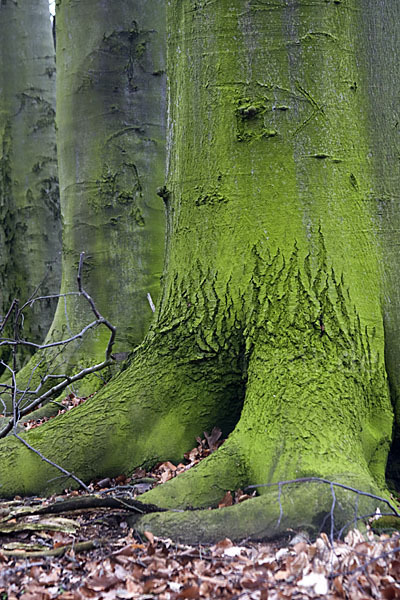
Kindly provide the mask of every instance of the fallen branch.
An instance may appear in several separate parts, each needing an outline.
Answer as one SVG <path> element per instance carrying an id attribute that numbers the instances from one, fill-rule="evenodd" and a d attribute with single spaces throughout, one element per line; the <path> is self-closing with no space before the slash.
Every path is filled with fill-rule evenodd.
<path id="1" fill-rule="evenodd" d="M 0 534 L 8 535 L 12 533 L 16 533 L 24 531 L 31 531 L 35 532 L 40 531 L 56 531 L 66 533 L 75 533 L 79 527 L 79 524 L 73 520 L 61 517 L 54 517 L 36 521 L 9 522 L 12 520 L 7 521 L 4 523 L 0 523 Z"/>
<path id="2" fill-rule="evenodd" d="M 21 550 L 11 550 L 3 549 L 2 552 L 5 556 L 19 558 L 26 558 L 26 559 L 42 557 L 55 557 L 62 556 L 67 550 L 72 550 L 76 553 L 90 550 L 106 544 L 107 540 L 100 538 L 101 539 L 71 543 L 51 549 L 35 550 L 31 551 Z"/>
<path id="3" fill-rule="evenodd" d="M 123 498 L 112 496 L 102 496 L 95 494 L 76 496 L 65 500 L 56 502 L 33 510 L 30 514 L 56 514 L 74 511 L 78 511 L 83 509 L 104 507 L 111 508 L 121 508 L 130 512 L 136 512 L 141 514 L 145 514 L 155 512 L 166 512 L 167 509 L 158 507 L 152 504 L 147 504 L 133 499 L 128 496 Z"/>
<path id="4" fill-rule="evenodd" d="M 128 496 L 121 497 L 111 496 L 103 496 L 96 494 L 84 494 L 86 495 L 75 496 L 38 506 L 36 505 L 27 506 L 15 501 L 5 502 L 0 505 L 0 533 L 2 524 L 8 523 L 11 520 L 16 520 L 28 517 L 43 515 L 54 515 L 77 512 L 88 509 L 107 508 L 121 509 L 130 513 L 146 514 L 156 512 L 166 512 L 167 509 L 158 507 L 155 505 L 141 502 Z"/>

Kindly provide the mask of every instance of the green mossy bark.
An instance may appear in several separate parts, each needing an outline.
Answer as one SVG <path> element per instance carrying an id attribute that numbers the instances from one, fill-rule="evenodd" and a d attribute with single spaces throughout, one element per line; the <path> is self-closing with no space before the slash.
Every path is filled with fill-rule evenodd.
<path id="1" fill-rule="evenodd" d="M 61 271 L 61 228 L 58 185 L 55 121 L 55 60 L 47 0 L 28 0 L 22 3 L 2 2 L 0 9 L 0 257 L 0 318 L 5 315 L 14 298 L 19 298 L 21 303 L 25 302 L 44 279 L 39 293 L 43 295 L 58 293 Z M 37 302 L 25 312 L 22 336 L 36 343 L 42 342 L 51 323 L 56 305 L 54 301 Z M 22 349 L 19 355 L 20 364 L 27 358 L 28 350 Z M 7 361 L 8 354 L 2 347 L 0 355 Z M 5 335 L 13 334 L 12 330 L 6 330 Z"/>
<path id="2" fill-rule="evenodd" d="M 164 184 L 165 154 L 165 8 L 162 0 L 118 0 L 110 3 L 94 0 L 77 3 L 70 0 L 57 1 L 57 114 L 61 203 L 63 222 L 62 292 L 75 291 L 79 256 L 82 251 L 86 253 L 83 274 L 83 285 L 93 298 L 99 311 L 118 329 L 114 352 L 129 352 L 141 342 L 152 316 L 147 294 L 156 302 L 158 296 L 164 249 L 164 206 L 156 190 Z M 56 361 L 62 365 L 59 370 L 68 374 L 102 361 L 109 336 L 108 329 L 101 327 L 68 347 Z M 85 299 L 71 296 L 60 300 L 47 340 L 60 340 L 76 333 L 94 318 Z M 75 385 L 75 392 L 86 396 L 111 375 L 103 372 L 103 378 L 89 377 Z M 39 370 L 41 374 L 53 368 L 54 354 L 47 355 Z M 39 360 L 35 358 L 19 379 L 21 383 L 29 378 L 33 367 Z"/>
<path id="3" fill-rule="evenodd" d="M 185 543 L 215 543 L 228 535 L 233 540 L 263 540 L 267 539 L 292 538 L 296 531 L 307 532 L 311 538 L 315 538 L 323 531 L 334 537 L 340 536 L 351 527 L 364 527 L 360 515 L 373 515 L 378 506 L 382 512 L 388 510 L 387 504 L 366 496 L 359 497 L 356 506 L 354 493 L 334 486 L 332 490 L 328 484 L 319 482 L 309 482 L 282 486 L 280 492 L 278 488 L 268 488 L 267 492 L 260 497 L 218 510 L 204 510 L 194 511 L 153 513 L 142 517 L 132 516 L 128 521 L 141 533 L 150 531 L 157 536 L 165 536 L 167 531 L 172 539 Z M 347 473 L 342 475 L 347 482 L 351 481 L 352 475 Z M 364 486 L 368 486 L 368 482 L 364 480 Z M 357 485 L 361 483 L 358 478 Z"/>
<path id="4" fill-rule="evenodd" d="M 168 458 L 177 461 L 203 430 L 219 424 L 232 431 L 224 445 L 195 468 L 142 497 L 165 508 L 214 507 L 228 489 L 301 477 L 320 476 L 375 493 L 385 493 L 385 465 L 391 439 L 393 414 L 385 368 L 379 236 L 375 224 L 377 205 L 370 192 L 375 176 L 370 154 L 365 73 L 359 71 L 356 38 L 364 34 L 358 19 L 361 0 L 338 3 L 300 0 L 296 3 L 176 0 L 169 4 L 170 141 L 167 184 L 163 194 L 167 207 L 167 261 L 157 319 L 128 369 L 85 405 L 26 436 L 29 441 L 84 479 L 123 471 Z M 261 497 L 225 510 L 183 514 L 171 513 L 145 517 L 137 526 L 185 540 L 213 541 L 219 537 L 273 537 L 288 527 L 319 527 L 330 508 L 330 488 L 303 486 L 283 506 L 283 517 L 278 528 L 276 492 L 261 487 Z M 5 495 L 55 489 L 54 471 L 34 456 L 26 468 L 25 450 L 12 439 L 0 444 L 0 481 Z M 354 494 L 344 494 L 337 526 L 353 520 L 358 501 Z M 365 510 L 374 509 L 376 502 L 367 500 Z"/>
<path id="5" fill-rule="evenodd" d="M 370 192 L 377 206 L 375 226 L 383 254 L 381 266 L 384 284 L 383 309 L 385 332 L 385 358 L 396 419 L 395 438 L 389 461 L 388 476 L 396 487 L 400 489 L 400 443 L 399 434 L 400 412 L 400 371 L 398 367 L 400 352 L 400 290 L 399 279 L 400 249 L 398 243 L 398 234 L 400 225 L 399 200 L 399 188 L 400 170 L 398 137 L 399 133 L 400 100 L 396 83 L 400 77 L 400 64 L 397 50 L 400 46 L 400 31 L 398 25 L 400 17 L 400 5 L 386 0 L 380 3 L 379 11 L 372 0 L 365 0 L 360 16 L 363 34 L 359 41 L 359 55 L 364 58 L 362 64 L 368 79 L 368 121 L 372 150 L 371 157 L 376 175 Z"/>
<path id="6" fill-rule="evenodd" d="M 200 1 L 192 12 L 184 3 L 173 3 L 170 12 L 171 23 L 181 32 L 170 43 L 172 96 L 171 125 L 176 142 L 171 152 L 169 186 L 171 202 L 169 260 L 161 312 L 175 312 L 174 288 L 196 290 L 196 284 L 187 282 L 188 272 L 177 265 L 190 252 L 193 264 L 200 265 L 216 290 L 222 315 L 227 314 L 221 299 L 228 288 L 235 311 L 235 326 L 242 330 L 247 360 L 246 398 L 240 420 L 225 447 L 241 458 L 248 484 L 312 475 L 334 477 L 345 471 L 383 489 L 385 464 L 391 436 L 392 413 L 385 372 L 378 236 L 374 228 L 376 204 L 369 192 L 374 175 L 369 158 L 368 124 L 362 116 L 368 105 L 357 63 L 353 38 L 362 33 L 350 8 L 336 3 L 299 2 L 292 8 L 267 2 L 250 6 L 220 4 L 218 9 Z M 214 457 L 195 471 L 148 495 L 166 506 L 186 505 L 190 485 L 194 493 L 191 504 L 204 507 L 212 495 L 209 489 L 215 483 L 218 488 L 221 471 Z M 218 338 L 218 316 L 206 326 L 209 338 Z M 203 232 L 194 241 L 191 231 Z M 356 14 L 358 2 L 350 3 Z"/>

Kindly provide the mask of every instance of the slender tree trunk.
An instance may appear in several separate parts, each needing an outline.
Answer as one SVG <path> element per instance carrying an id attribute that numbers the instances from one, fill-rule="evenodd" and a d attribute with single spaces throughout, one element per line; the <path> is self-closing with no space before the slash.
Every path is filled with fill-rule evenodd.
<path id="1" fill-rule="evenodd" d="M 111 3 L 95 0 L 76 3 L 70 0 L 61 0 L 57 5 L 57 113 L 61 202 L 63 225 L 62 292 L 75 291 L 80 252 L 85 252 L 83 285 L 94 299 L 98 309 L 118 329 L 114 352 L 126 354 L 141 342 L 153 314 L 146 294 L 156 303 L 159 289 L 164 249 L 164 206 L 156 190 L 164 184 L 165 152 L 165 10 L 162 0 L 118 0 Z M 109 332 L 106 328 L 98 328 L 95 332 L 69 346 L 57 360 L 66 374 L 103 360 Z M 70 297 L 60 300 L 47 340 L 59 340 L 78 332 L 94 318 L 84 298 Z M 81 394 L 92 392 L 101 380 L 96 377 L 80 383 L 77 389 Z M 52 353 L 41 365 L 40 372 L 52 369 L 50 364 L 54 357 Z M 20 377 L 21 381 L 29 377 L 34 360 Z"/>
<path id="2" fill-rule="evenodd" d="M 167 507 L 214 507 L 228 489 L 301 477 L 322 477 L 376 493 L 385 493 L 385 465 L 391 438 L 393 416 L 384 361 L 383 283 L 380 264 L 387 241 L 375 225 L 380 209 L 372 191 L 380 175 L 373 163 L 368 72 L 365 68 L 366 29 L 358 13 L 369 8 L 372 17 L 377 9 L 362 0 L 344 2 L 309 2 L 175 0 L 169 3 L 169 30 L 170 142 L 167 185 L 163 192 L 168 214 L 167 266 L 156 321 L 128 369 L 89 402 L 52 423 L 29 433 L 26 439 L 84 478 L 129 471 L 135 466 L 165 459 L 179 459 L 203 430 L 218 424 L 232 431 L 224 445 L 197 467 L 144 495 L 143 499 Z M 356 511 L 375 510 L 376 500 L 360 501 L 352 492 L 344 492 L 333 505 L 331 488 L 302 486 L 285 495 L 268 487 L 259 498 L 224 510 L 149 515 L 141 519 L 139 527 L 186 540 L 213 541 L 226 534 L 234 538 L 271 536 L 288 527 L 319 527 L 331 510 L 337 527 L 352 521 Z M 0 477 L 3 493 L 12 494 L 17 490 L 29 493 L 56 487 L 46 482 L 56 472 L 11 440 L 1 443 Z M 11 463 L 19 458 L 17 470 Z"/>
<path id="3" fill-rule="evenodd" d="M 22 302 L 26 301 L 41 282 L 40 293 L 44 295 L 59 292 L 60 276 L 61 227 L 58 190 L 55 121 L 55 60 L 47 0 L 29 0 L 19 3 L 11 1 L 2 2 L 0 8 L 0 249 L 0 315 L 5 315 L 13 299 L 17 298 Z M 42 342 L 53 318 L 55 306 L 54 300 L 35 304 L 26 314 L 22 335 L 34 342 Z M 22 352 L 21 357 L 26 357 L 26 353 Z"/>

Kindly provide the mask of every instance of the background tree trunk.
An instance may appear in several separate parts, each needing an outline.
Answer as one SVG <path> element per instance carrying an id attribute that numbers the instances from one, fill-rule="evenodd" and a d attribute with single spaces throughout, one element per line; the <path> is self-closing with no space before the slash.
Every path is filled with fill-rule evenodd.
<path id="1" fill-rule="evenodd" d="M 159 289 L 164 249 L 164 208 L 156 189 L 164 184 L 165 146 L 165 11 L 162 0 L 120 0 L 110 3 L 94 0 L 76 3 L 70 0 L 60 0 L 57 4 L 57 114 L 59 157 L 59 171 L 63 228 L 62 292 L 75 291 L 79 254 L 85 251 L 83 285 L 95 300 L 97 308 L 118 329 L 114 352 L 127 353 L 140 343 L 152 316 L 147 294 L 156 302 Z M 72 344 L 56 360 L 62 364 L 62 371 L 67 373 L 103 360 L 109 333 L 106 328 L 99 328 L 80 341 Z M 76 333 L 94 318 L 86 301 L 75 296 L 60 300 L 47 340 L 59 340 Z M 84 395 L 94 390 L 101 380 L 93 376 L 76 386 L 77 393 Z M 41 364 L 41 372 L 51 369 L 52 355 Z M 20 381 L 29 376 L 33 363 L 20 376 Z"/>
<path id="2" fill-rule="evenodd" d="M 19 298 L 21 303 L 27 300 L 39 284 L 44 280 L 39 291 L 43 295 L 59 292 L 61 255 L 61 227 L 59 202 L 55 124 L 55 58 L 47 0 L 28 0 L 21 3 L 10 1 L 1 3 L 0 10 L 0 249 L 0 315 L 4 315 L 15 297 Z M 42 342 L 51 323 L 56 305 L 53 300 L 34 304 L 25 314 L 23 336 L 37 343 Z M 27 350 L 20 353 L 21 362 L 27 355 Z M 7 353 L 2 350 L 2 357 L 7 359 Z"/>

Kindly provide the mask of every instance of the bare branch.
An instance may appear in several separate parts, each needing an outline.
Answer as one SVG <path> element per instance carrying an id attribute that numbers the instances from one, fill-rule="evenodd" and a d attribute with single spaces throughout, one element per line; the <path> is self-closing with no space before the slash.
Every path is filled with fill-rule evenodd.
<path id="1" fill-rule="evenodd" d="M 96 373 L 113 363 L 112 349 L 115 339 L 116 329 L 98 310 L 93 299 L 82 286 L 82 272 L 85 253 L 81 252 L 80 257 L 77 278 L 78 292 L 73 292 L 49 296 L 35 297 L 37 290 L 19 310 L 17 298 L 14 300 L 1 326 L 1 331 L 13 312 L 15 313 L 14 326 L 14 339 L 4 339 L 0 342 L 0 346 L 5 345 L 11 346 L 13 355 L 13 369 L 4 363 L 0 363 L 9 370 L 12 378 L 11 384 L 0 384 L 1 388 L 10 393 L 12 398 L 13 414 L 6 426 L 0 432 L 0 438 L 5 437 L 13 428 L 15 434 L 15 428 L 20 418 L 28 414 L 52 396 L 61 392 L 68 386 L 82 379 L 88 375 Z M 44 350 L 57 347 L 64 347 L 71 342 L 81 338 L 91 329 L 99 325 L 105 325 L 110 331 L 110 337 L 105 352 L 105 358 L 102 362 L 83 369 L 74 375 L 48 373 L 41 378 L 36 390 L 31 390 L 30 386 L 33 375 L 44 359 L 40 360 L 31 373 L 28 383 L 24 391 L 17 388 L 16 371 L 16 354 L 18 346 L 23 345 L 33 347 L 39 350 Z M 19 322 L 23 310 L 38 300 L 61 297 L 65 298 L 69 295 L 76 295 L 84 297 L 97 319 L 87 325 L 78 333 L 60 341 L 39 344 L 19 339 Z M 63 379 L 45 392 L 39 395 L 41 389 L 49 379 Z M 21 404 L 28 394 L 35 395 L 35 399 L 21 409 Z M 2 402 L 4 408 L 6 403 Z"/>
<path id="2" fill-rule="evenodd" d="M 44 456 L 40 451 L 36 449 L 32 446 L 25 440 L 15 432 L 12 434 L 20 441 L 29 449 L 39 456 L 41 459 L 59 470 L 69 478 L 71 478 L 79 484 L 86 492 L 90 493 L 89 488 L 76 476 L 62 467 Z"/>
<path id="3" fill-rule="evenodd" d="M 330 485 L 332 496 L 332 501 L 330 513 L 331 528 L 330 531 L 330 541 L 332 548 L 334 544 L 334 510 L 336 503 L 336 497 L 334 489 L 334 485 L 331 481 Z"/>
<path id="4" fill-rule="evenodd" d="M 80 332 L 73 336 L 69 338 L 57 342 L 53 342 L 46 344 L 37 344 L 26 340 L 6 339 L 0 342 L 0 346 L 4 345 L 13 346 L 23 345 L 35 348 L 38 350 L 41 350 L 59 346 L 64 346 L 77 339 L 82 338 L 85 333 L 92 328 L 104 322 L 100 320 L 97 320 L 92 322 L 83 328 Z"/>
<path id="5" fill-rule="evenodd" d="M 154 304 L 150 293 L 147 293 L 147 299 L 149 303 L 151 309 L 154 314 L 155 311 L 155 306 Z"/>
<path id="6" fill-rule="evenodd" d="M 279 508 L 280 512 L 277 524 L 277 527 L 279 527 L 283 514 L 283 508 L 281 500 L 281 497 L 282 487 L 279 483 L 278 488 L 278 498 Z"/>
<path id="7" fill-rule="evenodd" d="M 364 496 L 372 498 L 377 500 L 387 505 L 395 515 L 395 516 L 400 517 L 400 514 L 397 510 L 387 499 L 368 492 L 362 491 L 347 485 L 336 482 L 331 481 L 323 478 L 315 477 L 306 477 L 290 480 L 282 481 L 274 483 L 260 484 L 249 485 L 244 489 L 256 489 L 262 487 L 270 487 L 294 484 L 299 483 L 314 482 L 318 482 L 327 484 L 331 486 L 335 486 L 352 492 L 360 496 Z"/>
<path id="8" fill-rule="evenodd" d="M 14 299 L 9 309 L 2 322 L 0 326 L 0 333 L 2 332 L 11 315 L 15 308 L 16 303 L 18 303 L 18 299 Z"/>
<path id="9" fill-rule="evenodd" d="M 103 317 L 97 309 L 93 300 L 89 294 L 83 289 L 82 284 L 82 270 L 85 253 L 83 251 L 80 255 L 79 265 L 77 279 L 79 292 L 83 295 L 90 305 L 92 310 L 96 317 L 98 322 L 104 324 L 111 332 L 109 341 L 106 350 L 106 361 L 111 357 L 112 348 L 115 340 L 116 329 L 108 320 Z"/>
<path id="10" fill-rule="evenodd" d="M 31 308 L 35 302 L 45 300 L 52 299 L 56 299 L 63 298 L 69 296 L 80 296 L 79 292 L 65 292 L 67 293 L 57 294 L 52 294 L 44 296 L 31 297 L 30 299 L 23 304 L 20 310 L 22 311 L 27 307 Z"/>

